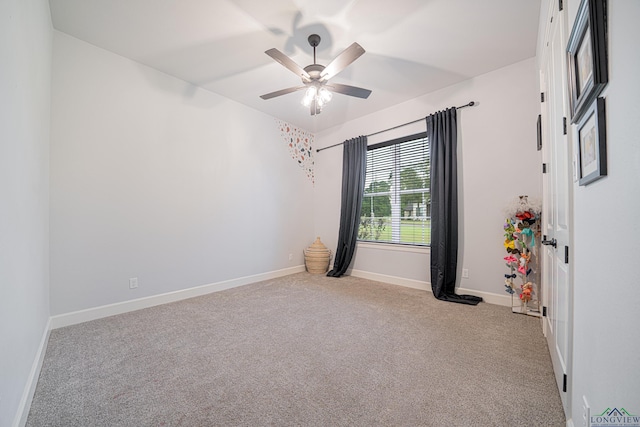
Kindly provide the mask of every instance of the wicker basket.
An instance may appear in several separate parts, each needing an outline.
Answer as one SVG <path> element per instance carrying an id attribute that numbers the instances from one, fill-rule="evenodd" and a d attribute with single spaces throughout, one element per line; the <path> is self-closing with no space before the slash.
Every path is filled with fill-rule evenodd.
<path id="1" fill-rule="evenodd" d="M 331 257 L 331 252 L 321 241 L 319 236 L 314 243 L 309 246 L 308 248 L 304 249 L 305 263 L 307 271 L 312 274 L 323 274 L 327 272 Z"/>

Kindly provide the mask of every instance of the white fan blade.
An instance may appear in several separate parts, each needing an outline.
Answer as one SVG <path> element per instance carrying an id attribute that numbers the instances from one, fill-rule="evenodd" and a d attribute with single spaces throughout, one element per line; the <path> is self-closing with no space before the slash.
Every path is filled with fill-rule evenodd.
<path id="1" fill-rule="evenodd" d="M 324 86 L 333 92 L 355 97 L 366 99 L 373 92 L 370 90 L 353 86 L 339 84 L 337 83 L 328 83 Z"/>
<path id="2" fill-rule="evenodd" d="M 305 89 L 307 87 L 305 86 L 300 86 L 296 87 L 293 87 L 280 90 L 263 95 L 259 96 L 263 99 L 266 100 L 283 95 L 301 90 Z"/>
<path id="3" fill-rule="evenodd" d="M 283 53 L 277 49 L 273 48 L 264 52 L 271 57 L 276 61 L 285 67 L 293 72 L 300 77 L 305 81 L 309 81 L 310 77 L 308 73 L 301 67 L 287 56 Z"/>
<path id="4" fill-rule="evenodd" d="M 330 63 L 324 69 L 321 74 L 321 80 L 328 80 L 343 70 L 362 55 L 366 52 L 359 44 L 354 42 L 342 52 Z"/>

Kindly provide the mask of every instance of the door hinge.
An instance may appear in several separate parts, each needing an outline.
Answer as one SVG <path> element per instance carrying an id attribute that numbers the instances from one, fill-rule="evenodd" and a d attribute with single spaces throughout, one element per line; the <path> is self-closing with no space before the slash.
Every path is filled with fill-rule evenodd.
<path id="1" fill-rule="evenodd" d="M 563 117 L 563 135 L 566 135 L 567 133 L 567 118 L 565 117 Z"/>
<path id="2" fill-rule="evenodd" d="M 563 390 L 561 391 L 566 392 L 567 392 L 567 375 L 565 374 L 563 374 Z"/>
<path id="3" fill-rule="evenodd" d="M 547 173 L 547 167 L 546 163 L 543 163 L 542 166 L 542 173 L 545 174 Z"/>
<path id="4" fill-rule="evenodd" d="M 559 0 L 559 11 L 562 11 L 563 9 L 563 0 Z"/>
<path id="5" fill-rule="evenodd" d="M 547 317 L 547 307 L 545 306 L 543 306 L 543 310 L 542 313 L 543 317 Z"/>
<path id="6" fill-rule="evenodd" d="M 545 99 L 544 92 L 541 92 L 541 102 L 545 102 Z"/>
<path id="7" fill-rule="evenodd" d="M 569 263 L 569 247 L 567 246 L 565 246 L 565 254 L 564 263 L 567 264 Z"/>

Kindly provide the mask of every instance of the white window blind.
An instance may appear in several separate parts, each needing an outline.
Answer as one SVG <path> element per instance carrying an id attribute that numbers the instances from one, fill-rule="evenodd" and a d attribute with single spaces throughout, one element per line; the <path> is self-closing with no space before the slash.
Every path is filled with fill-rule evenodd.
<path id="1" fill-rule="evenodd" d="M 425 132 L 373 145 L 368 148 L 365 188 L 363 196 L 360 225 L 358 239 L 364 241 L 417 245 L 430 245 L 430 163 L 429 146 Z"/>

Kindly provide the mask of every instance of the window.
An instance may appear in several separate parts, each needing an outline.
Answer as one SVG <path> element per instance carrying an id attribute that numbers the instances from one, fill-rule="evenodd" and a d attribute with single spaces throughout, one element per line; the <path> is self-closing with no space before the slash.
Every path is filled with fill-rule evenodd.
<path id="1" fill-rule="evenodd" d="M 366 241 L 418 245 L 430 245 L 430 153 L 426 132 L 369 146 L 367 156 L 366 178 L 361 211 L 361 218 L 358 237 L 359 241 Z"/>

